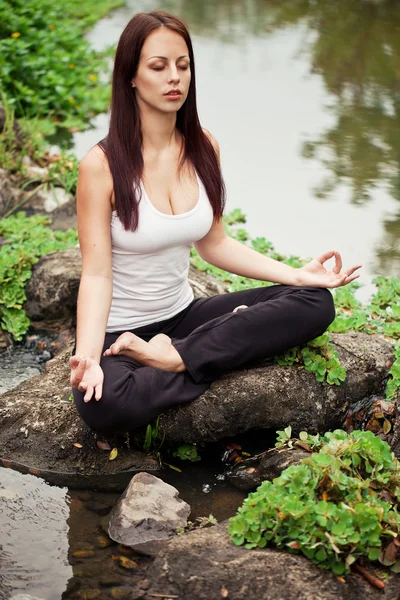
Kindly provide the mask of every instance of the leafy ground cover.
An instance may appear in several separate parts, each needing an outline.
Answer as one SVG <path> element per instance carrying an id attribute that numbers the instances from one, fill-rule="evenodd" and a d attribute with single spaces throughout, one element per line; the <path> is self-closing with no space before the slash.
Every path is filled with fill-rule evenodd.
<path id="1" fill-rule="evenodd" d="M 38 215 L 27 217 L 22 211 L 17 214 L 0 220 L 0 236 L 5 238 L 6 242 L 0 246 L 0 324 L 3 329 L 11 333 L 16 341 L 21 340 L 28 330 L 30 322 L 23 307 L 26 298 L 25 286 L 31 275 L 33 266 L 41 257 L 54 251 L 72 247 L 77 244 L 77 230 L 59 231 L 54 231 L 48 227 L 48 218 Z"/>
<path id="2" fill-rule="evenodd" d="M 389 566 L 396 572 L 400 572 L 400 559 L 398 535 L 400 531 L 400 463 L 393 455 L 388 444 L 369 431 L 354 431 L 349 435 L 340 429 L 321 436 L 311 436 L 305 432 L 300 432 L 300 439 L 310 447 L 313 453 L 299 464 L 285 469 L 280 476 L 272 481 L 264 481 L 255 492 L 249 495 L 230 522 L 229 532 L 234 543 L 238 545 L 245 544 L 246 548 L 264 547 L 270 545 L 304 555 L 322 568 L 331 570 L 338 575 L 348 573 L 352 564 L 362 557 Z M 283 437 L 284 432 L 278 432 L 278 448 L 287 442 L 291 435 Z"/>
<path id="3" fill-rule="evenodd" d="M 17 117 L 52 119 L 56 123 L 68 129 L 83 129 L 94 115 L 106 109 L 109 97 L 109 85 L 101 80 L 101 74 L 108 71 L 106 58 L 112 50 L 100 53 L 93 50 L 83 36 L 84 32 L 96 21 L 110 10 L 123 4 L 123 0 L 63 0 L 57 3 L 50 0 L 0 0 L 0 91 L 15 109 Z"/>

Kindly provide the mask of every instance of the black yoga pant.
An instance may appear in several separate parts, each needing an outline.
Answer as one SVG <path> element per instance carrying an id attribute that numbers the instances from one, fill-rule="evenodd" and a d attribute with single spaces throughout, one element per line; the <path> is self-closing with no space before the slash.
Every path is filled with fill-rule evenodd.
<path id="1" fill-rule="evenodd" d="M 336 316 L 332 296 L 328 289 L 275 285 L 193 300 L 188 307 L 170 319 L 132 330 L 137 335 L 147 341 L 160 332 L 169 336 L 187 368 L 186 372 L 172 373 L 157 368 L 145 366 L 124 355 L 102 357 L 101 364 L 104 374 L 103 396 L 100 400 L 83 401 L 84 393 L 74 389 L 73 394 L 77 408 L 82 418 L 93 430 L 104 433 L 124 433 L 146 424 L 166 409 L 192 400 L 204 393 L 218 376 L 256 359 L 272 357 L 322 334 Z M 106 333 L 103 351 L 113 343 L 123 331 L 112 333 Z M 247 305 L 248 309 L 232 312 L 238 305 Z"/>

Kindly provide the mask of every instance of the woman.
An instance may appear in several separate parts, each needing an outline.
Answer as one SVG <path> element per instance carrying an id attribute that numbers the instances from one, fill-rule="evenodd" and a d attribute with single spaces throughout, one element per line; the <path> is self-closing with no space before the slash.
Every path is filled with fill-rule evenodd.
<path id="1" fill-rule="evenodd" d="M 122 34 L 116 53 L 113 77 L 110 130 L 107 138 L 91 149 L 80 164 L 77 194 L 79 236 L 83 262 L 78 301 L 76 354 L 71 359 L 71 381 L 76 405 L 81 416 L 92 429 L 106 433 L 125 432 L 145 424 L 165 409 L 191 400 L 201 395 L 220 374 L 258 358 L 273 356 L 322 334 L 335 317 L 332 296 L 327 289 L 344 285 L 357 278 L 358 265 L 343 271 L 339 252 L 327 252 L 300 269 L 295 269 L 264 256 L 227 236 L 221 220 L 224 204 L 224 187 L 220 169 L 218 144 L 211 134 L 201 128 L 196 109 L 194 56 L 188 31 L 179 19 L 161 11 L 134 15 Z M 218 267 L 243 276 L 282 284 L 195 300 L 188 282 L 189 252 L 192 243 L 203 259 Z M 325 270 L 324 263 L 333 256 L 336 262 L 332 271 Z"/>

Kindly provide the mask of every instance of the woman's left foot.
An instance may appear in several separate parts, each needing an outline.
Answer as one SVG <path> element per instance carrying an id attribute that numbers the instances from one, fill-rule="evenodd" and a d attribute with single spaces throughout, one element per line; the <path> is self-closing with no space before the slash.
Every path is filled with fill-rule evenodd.
<path id="1" fill-rule="evenodd" d="M 171 343 L 171 338 L 163 334 L 159 334 L 155 336 L 147 343 L 139 337 L 129 332 L 125 332 L 118 337 L 116 341 L 102 354 L 105 356 L 120 355 L 124 355 L 134 359 L 144 366 L 150 366 L 171 372 L 184 372 L 186 368 L 178 352 Z"/>

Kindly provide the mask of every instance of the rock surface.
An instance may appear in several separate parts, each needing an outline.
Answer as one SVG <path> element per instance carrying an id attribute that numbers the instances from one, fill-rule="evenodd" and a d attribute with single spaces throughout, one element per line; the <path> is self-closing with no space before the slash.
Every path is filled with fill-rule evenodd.
<path id="1" fill-rule="evenodd" d="M 27 300 L 24 307 L 28 315 L 36 327 L 45 328 L 59 329 L 73 325 L 75 320 L 76 306 L 81 270 L 81 254 L 79 248 L 72 248 L 61 251 L 54 252 L 45 256 L 34 266 L 31 278 L 26 287 Z"/>
<path id="2" fill-rule="evenodd" d="M 360 334 L 333 336 L 342 362 L 347 367 L 347 380 L 341 387 L 317 383 L 313 375 L 296 367 L 262 366 L 230 373 L 214 383 L 206 393 L 186 406 L 170 409 L 160 420 L 160 426 L 165 432 L 165 440 L 175 445 L 179 442 L 210 442 L 256 428 L 281 429 L 291 423 L 294 433 L 302 429 L 321 432 L 340 426 L 346 404 L 380 390 L 387 371 L 385 365 L 392 352 L 392 346 L 383 339 Z M 156 471 L 159 465 L 151 458 L 123 447 L 115 461 L 108 461 L 108 453 L 97 448 L 95 435 L 81 421 L 70 398 L 69 373 L 69 359 L 72 349 L 72 340 L 68 347 L 47 364 L 45 372 L 0 396 L 0 458 L 34 468 L 52 482 L 66 484 L 74 479 L 74 485 L 94 485 L 111 489 L 114 485 L 112 477 L 125 472 L 133 474 L 139 471 Z M 74 447 L 74 443 L 82 444 L 83 448 Z M 128 483 L 125 477 L 122 488 Z"/>
<path id="3" fill-rule="evenodd" d="M 357 600 L 361 597 L 365 600 L 377 600 L 383 597 L 387 600 L 398 600 L 400 581 L 400 575 L 390 575 L 385 581 L 385 591 L 376 590 L 363 579 L 353 574 L 347 576 L 345 583 L 340 582 L 333 574 L 314 565 L 305 557 L 271 549 L 251 550 L 236 546 L 230 541 L 225 522 L 217 526 L 198 530 L 177 537 L 170 541 L 155 560 L 148 572 L 150 583 L 148 599 L 153 594 L 176 596 L 180 600 L 206 600 L 224 598 L 240 600 Z"/>
<path id="4" fill-rule="evenodd" d="M 44 477 L 48 481 L 57 485 L 70 485 L 74 487 L 95 487 L 99 489 L 123 489 L 132 475 L 141 471 L 157 472 L 159 468 L 158 463 L 148 455 L 125 447 L 119 448 L 117 460 L 109 461 L 109 451 L 101 450 L 97 445 L 97 436 L 86 427 L 80 419 L 70 398 L 71 392 L 69 381 L 69 359 L 72 349 L 72 340 L 68 346 L 46 365 L 46 371 L 0 396 L 0 464 Z M 75 442 L 83 446 L 82 448 L 74 446 Z"/>
<path id="5" fill-rule="evenodd" d="M 160 425 L 165 431 L 165 440 L 169 442 L 213 442 L 249 429 L 266 428 L 281 429 L 290 423 L 295 434 L 304 429 L 312 433 L 324 431 L 341 426 L 347 405 L 372 394 L 382 392 L 384 381 L 388 371 L 386 365 L 393 352 L 392 344 L 380 337 L 357 333 L 331 335 L 340 360 L 347 372 L 346 382 L 339 386 L 318 383 L 313 375 L 298 367 L 283 367 L 276 365 L 262 365 L 230 373 L 217 380 L 208 391 L 195 401 L 168 412 L 160 418 Z"/>
<path id="6" fill-rule="evenodd" d="M 257 467 L 252 467 L 250 460 L 247 466 L 239 465 L 226 475 L 232 485 L 241 490 L 250 491 L 255 489 L 265 480 L 271 480 L 279 476 L 283 470 L 290 466 L 299 464 L 304 458 L 308 457 L 310 453 L 298 448 L 278 450 L 273 447 L 263 455 Z"/>
<path id="7" fill-rule="evenodd" d="M 139 473 L 134 476 L 109 517 L 108 534 L 111 539 L 126 546 L 131 546 L 134 550 L 147 554 L 156 554 L 163 546 L 165 541 L 176 535 L 177 528 L 184 528 L 187 524 L 187 520 L 191 511 L 190 506 L 178 497 L 179 491 L 175 488 L 150 474 L 144 473 Z"/>

